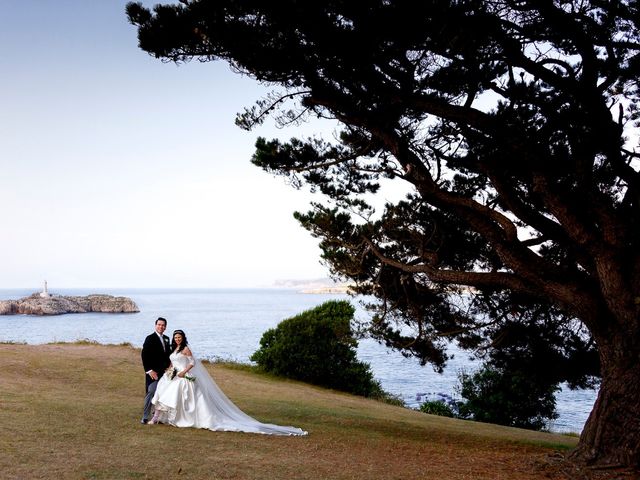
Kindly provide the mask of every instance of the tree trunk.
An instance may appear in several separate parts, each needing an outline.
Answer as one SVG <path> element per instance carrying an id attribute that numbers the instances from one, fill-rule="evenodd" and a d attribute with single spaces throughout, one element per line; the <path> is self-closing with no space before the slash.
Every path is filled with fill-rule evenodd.
<path id="1" fill-rule="evenodd" d="M 598 342 L 601 365 L 602 380 L 596 401 L 583 430 L 577 447 L 572 454 L 573 460 L 590 465 L 607 466 L 620 466 L 638 468 L 640 464 L 640 341 L 637 332 L 630 332 L 625 338 L 616 340 L 609 338 L 604 342 Z"/>

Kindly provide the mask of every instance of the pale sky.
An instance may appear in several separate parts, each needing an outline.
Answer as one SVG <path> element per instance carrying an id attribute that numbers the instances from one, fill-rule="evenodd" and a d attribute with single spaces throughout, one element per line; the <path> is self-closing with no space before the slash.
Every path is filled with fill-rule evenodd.
<path id="1" fill-rule="evenodd" d="M 234 74 L 224 62 L 176 65 L 155 60 L 137 47 L 136 28 L 128 24 L 124 11 L 126 0 L 1 0 L 0 5 L 0 219 L 0 288 L 31 287 L 38 290 L 46 278 L 51 289 L 66 287 L 240 287 L 271 286 L 277 279 L 311 279 L 328 276 L 326 268 L 320 264 L 318 242 L 291 217 L 295 210 L 306 211 L 310 197 L 249 163 L 256 136 L 283 138 L 331 131 L 329 126 L 312 124 L 280 131 L 270 124 L 247 133 L 234 125 L 235 114 L 261 97 L 268 90 L 250 79 Z"/>

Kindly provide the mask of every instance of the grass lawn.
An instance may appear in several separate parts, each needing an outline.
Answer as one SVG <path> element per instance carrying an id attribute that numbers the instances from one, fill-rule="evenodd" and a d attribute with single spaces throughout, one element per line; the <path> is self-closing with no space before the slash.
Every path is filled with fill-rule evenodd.
<path id="1" fill-rule="evenodd" d="M 537 432 L 427 415 L 419 412 L 295 382 L 275 378 L 232 365 L 216 364 L 206 366 L 221 388 L 245 412 L 264 422 L 298 426 L 310 432 L 307 437 L 278 437 L 139 424 L 144 394 L 144 381 L 139 350 L 126 346 L 105 346 L 90 344 L 62 344 L 36 345 L 0 344 L 0 479 L 162 479 L 172 477 L 182 479 L 414 479 L 426 480 L 487 479 L 553 479 L 586 478 L 587 472 L 574 470 L 560 461 L 577 442 L 575 437 Z"/>

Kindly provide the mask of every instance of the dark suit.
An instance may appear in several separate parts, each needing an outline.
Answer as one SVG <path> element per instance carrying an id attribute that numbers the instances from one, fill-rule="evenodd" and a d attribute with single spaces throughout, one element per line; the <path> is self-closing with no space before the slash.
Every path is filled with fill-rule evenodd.
<path id="1" fill-rule="evenodd" d="M 155 392 L 157 384 L 157 380 L 153 380 L 146 372 L 152 370 L 156 372 L 159 379 L 170 364 L 170 348 L 169 339 L 166 335 L 162 335 L 165 346 L 164 349 L 157 333 L 154 332 L 145 338 L 141 353 L 142 361 L 145 373 L 145 379 L 146 393 L 142 420 L 145 421 L 150 418 L 151 406 L 151 401 Z"/>

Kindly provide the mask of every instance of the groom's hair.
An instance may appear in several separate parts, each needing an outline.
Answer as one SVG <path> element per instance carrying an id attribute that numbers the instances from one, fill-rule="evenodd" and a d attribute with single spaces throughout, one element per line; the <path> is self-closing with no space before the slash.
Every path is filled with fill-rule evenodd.
<path id="1" fill-rule="evenodd" d="M 156 321 L 155 320 L 155 324 L 156 324 L 161 321 L 165 323 L 165 325 L 167 324 L 167 320 L 166 319 L 162 317 L 158 317 Z"/>

